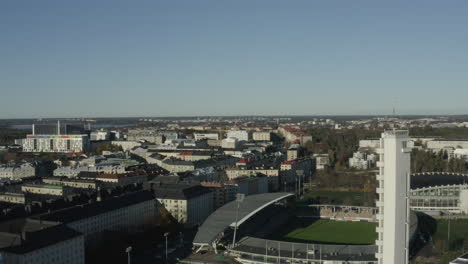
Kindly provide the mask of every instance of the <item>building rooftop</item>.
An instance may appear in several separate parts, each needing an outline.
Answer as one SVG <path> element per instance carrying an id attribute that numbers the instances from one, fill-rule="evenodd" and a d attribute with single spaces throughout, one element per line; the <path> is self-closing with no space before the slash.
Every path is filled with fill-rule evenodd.
<path id="1" fill-rule="evenodd" d="M 16 254 L 24 254 L 33 251 L 83 235 L 81 233 L 74 230 L 63 225 L 57 225 L 55 226 L 40 226 L 41 229 L 24 227 L 27 231 L 23 234 L 11 233 L 0 233 L 0 251 Z"/>
<path id="2" fill-rule="evenodd" d="M 95 202 L 76 206 L 39 215 L 31 218 L 32 219 L 47 221 L 64 223 L 68 223 L 91 217 L 97 215 L 103 214 L 121 208 L 126 207 L 146 201 L 154 199 L 153 194 L 149 191 L 141 191 L 127 194 L 118 197 L 114 197 L 100 202 Z"/>
<path id="3" fill-rule="evenodd" d="M 42 188 L 53 189 L 63 189 L 63 186 L 59 185 L 45 184 L 23 184 L 24 187 Z"/>
<path id="4" fill-rule="evenodd" d="M 468 175 L 464 174 L 455 173 L 433 172 L 427 172 L 425 173 L 417 173 L 411 175 L 411 189 L 424 188 L 437 186 L 454 185 L 468 185 Z"/>
<path id="5" fill-rule="evenodd" d="M 153 185 L 153 189 L 155 193 L 156 198 L 164 199 L 168 199 L 183 200 L 189 199 L 211 192 L 209 188 L 204 187 L 200 185 L 187 184 L 179 183 L 161 183 L 158 185 Z"/>

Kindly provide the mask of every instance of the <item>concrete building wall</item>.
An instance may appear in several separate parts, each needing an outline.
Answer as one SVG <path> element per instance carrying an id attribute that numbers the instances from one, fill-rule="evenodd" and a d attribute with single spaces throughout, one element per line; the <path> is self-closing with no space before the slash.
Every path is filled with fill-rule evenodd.
<path id="1" fill-rule="evenodd" d="M 188 199 L 166 199 L 158 198 L 158 200 L 165 208 L 179 223 L 191 226 L 193 225 L 200 224 L 213 212 L 214 208 L 214 192 L 210 192 Z"/>
<path id="2" fill-rule="evenodd" d="M 106 230 L 131 232 L 139 229 L 150 223 L 154 220 L 157 215 L 155 200 L 149 200 L 143 202 L 124 207 L 98 215 L 72 222 L 67 224 L 67 226 L 84 234 L 86 243 L 94 244 L 93 240 Z"/>
<path id="3" fill-rule="evenodd" d="M 460 191 L 460 209 L 463 213 L 468 214 L 468 189 L 464 189 Z"/>
<path id="4" fill-rule="evenodd" d="M 249 141 L 249 135 L 248 131 L 242 130 L 232 130 L 227 132 L 227 138 L 235 138 L 240 141 Z"/>
<path id="5" fill-rule="evenodd" d="M 365 140 L 360 140 L 359 143 L 359 148 L 363 148 L 376 149 L 380 147 L 380 139 L 369 139 Z"/>
<path id="6" fill-rule="evenodd" d="M 78 236 L 71 239 L 66 240 L 44 247 L 38 249 L 24 254 L 16 254 L 5 252 L 0 252 L 0 263 L 23 264 L 85 264 L 85 253 L 83 236 Z"/>
<path id="7" fill-rule="evenodd" d="M 455 149 L 459 148 L 464 149 L 468 148 L 468 140 L 435 140 L 431 141 L 427 141 L 427 148 L 432 150 L 435 151 L 439 151 L 446 148 L 450 148 Z"/>
<path id="8" fill-rule="evenodd" d="M 377 217 L 379 224 L 377 228 L 378 236 L 376 243 L 378 247 L 378 252 L 376 255 L 380 264 L 408 263 L 408 259 L 409 213 L 409 206 L 407 197 L 409 196 L 410 155 L 410 150 L 407 145 L 410 139 L 407 131 L 388 131 L 383 133 L 380 142 L 380 148 L 377 152 L 381 155 L 379 164 L 380 170 L 377 178 L 379 182 L 379 187 L 377 191 L 379 198 L 377 205 L 379 209 L 379 213 Z"/>
<path id="9" fill-rule="evenodd" d="M 3 202 L 17 204 L 25 204 L 26 201 L 25 196 L 23 193 L 3 193 L 1 194 L 0 195 L 0 201 Z"/>
<path id="10" fill-rule="evenodd" d="M 201 225 L 208 216 L 213 212 L 214 208 L 213 200 L 214 202 L 213 192 L 209 192 L 202 195 L 193 198 L 187 201 L 187 210 L 188 214 L 187 219 L 187 224 L 192 225 Z"/>
<path id="11" fill-rule="evenodd" d="M 271 141 L 271 132 L 253 132 L 252 137 L 254 141 Z"/>
<path id="12" fill-rule="evenodd" d="M 201 140 L 205 139 L 212 140 L 219 140 L 219 134 L 217 133 L 194 133 L 194 139 L 197 140 Z"/>

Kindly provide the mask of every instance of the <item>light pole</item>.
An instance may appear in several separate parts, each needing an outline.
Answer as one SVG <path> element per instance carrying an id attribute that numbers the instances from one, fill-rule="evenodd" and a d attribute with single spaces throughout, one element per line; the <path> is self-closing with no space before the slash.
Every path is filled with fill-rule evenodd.
<path id="1" fill-rule="evenodd" d="M 238 224 L 238 213 L 240 205 L 240 204 L 243 200 L 245 196 L 244 194 L 240 193 L 239 192 L 236 196 L 237 207 L 236 211 L 236 215 L 234 231 L 233 237 L 232 248 L 236 247 L 235 246 L 236 235 Z"/>
<path id="2" fill-rule="evenodd" d="M 164 233 L 165 241 L 165 261 L 167 264 L 168 258 L 168 238 L 169 232 L 165 232 L 167 233 Z"/>
<path id="3" fill-rule="evenodd" d="M 132 247 L 130 246 L 128 247 L 127 247 L 125 251 L 126 251 L 127 255 L 128 264 L 132 263 L 131 262 L 130 251 L 131 253 Z"/>

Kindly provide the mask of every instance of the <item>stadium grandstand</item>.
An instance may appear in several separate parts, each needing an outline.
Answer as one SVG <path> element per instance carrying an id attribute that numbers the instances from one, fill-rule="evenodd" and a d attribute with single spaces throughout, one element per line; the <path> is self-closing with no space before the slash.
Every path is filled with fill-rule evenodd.
<path id="1" fill-rule="evenodd" d="M 212 246 L 215 250 L 218 245 L 228 246 L 227 243 L 232 239 L 233 229 L 236 224 L 236 214 L 237 216 L 237 224 L 239 228 L 239 238 L 244 233 L 246 233 L 257 225 L 256 219 L 274 212 L 275 207 L 284 208 L 284 206 L 275 204 L 286 199 L 294 196 L 294 194 L 288 193 L 266 193 L 262 194 L 247 196 L 241 203 L 237 211 L 237 201 L 233 201 L 221 207 L 211 214 L 200 227 L 194 239 L 193 246 L 199 246 L 200 249 L 206 246 Z M 256 214 L 261 217 L 251 218 Z"/>
<path id="2" fill-rule="evenodd" d="M 416 211 L 419 211 L 434 215 L 437 214 L 468 214 L 468 175 L 464 174 L 437 172 L 428 172 L 422 173 L 412 174 L 411 179 L 410 204 L 411 208 Z"/>

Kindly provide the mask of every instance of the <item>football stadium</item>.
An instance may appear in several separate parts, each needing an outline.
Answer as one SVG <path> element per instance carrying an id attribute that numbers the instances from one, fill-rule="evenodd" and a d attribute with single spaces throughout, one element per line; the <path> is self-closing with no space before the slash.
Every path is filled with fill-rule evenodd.
<path id="1" fill-rule="evenodd" d="M 410 205 L 413 210 L 424 212 L 428 214 L 437 215 L 449 213 L 450 214 L 468 214 L 468 175 L 464 174 L 437 172 L 429 172 L 425 173 L 412 174 L 411 178 Z"/>
<path id="2" fill-rule="evenodd" d="M 375 215 L 378 209 L 370 207 L 315 205 L 297 207 L 292 193 L 266 193 L 246 197 L 242 202 L 233 201 L 216 210 L 200 227 L 194 239 L 194 246 L 196 251 L 211 250 L 225 250 L 239 262 L 248 264 L 275 263 L 299 263 L 303 264 L 322 263 L 336 264 L 341 263 L 365 264 L 378 263 L 375 255 L 377 251 L 375 241 L 377 237 Z M 417 218 L 413 212 L 411 216 L 411 234 L 415 233 L 417 225 Z M 238 227 L 235 232 L 236 218 Z"/>
<path id="3" fill-rule="evenodd" d="M 194 241 L 196 251 L 207 250 L 216 251 L 220 249 L 226 250 L 229 254 L 241 263 L 299 263 L 303 264 L 322 263 L 336 264 L 341 263 L 378 263 L 375 255 L 377 251 L 376 240 L 376 222 L 377 208 L 371 207 L 324 205 L 314 205 L 300 206 L 295 203 L 294 194 L 290 193 L 267 193 L 257 195 L 247 196 L 241 203 L 234 201 L 223 206 L 213 213 L 200 227 Z M 411 238 L 416 233 L 418 221 L 414 210 L 434 215 L 447 214 L 468 214 L 468 175 L 452 173 L 431 172 L 411 175 L 410 203 L 412 211 L 410 218 L 410 232 Z M 233 240 L 237 218 L 236 240 Z"/>

